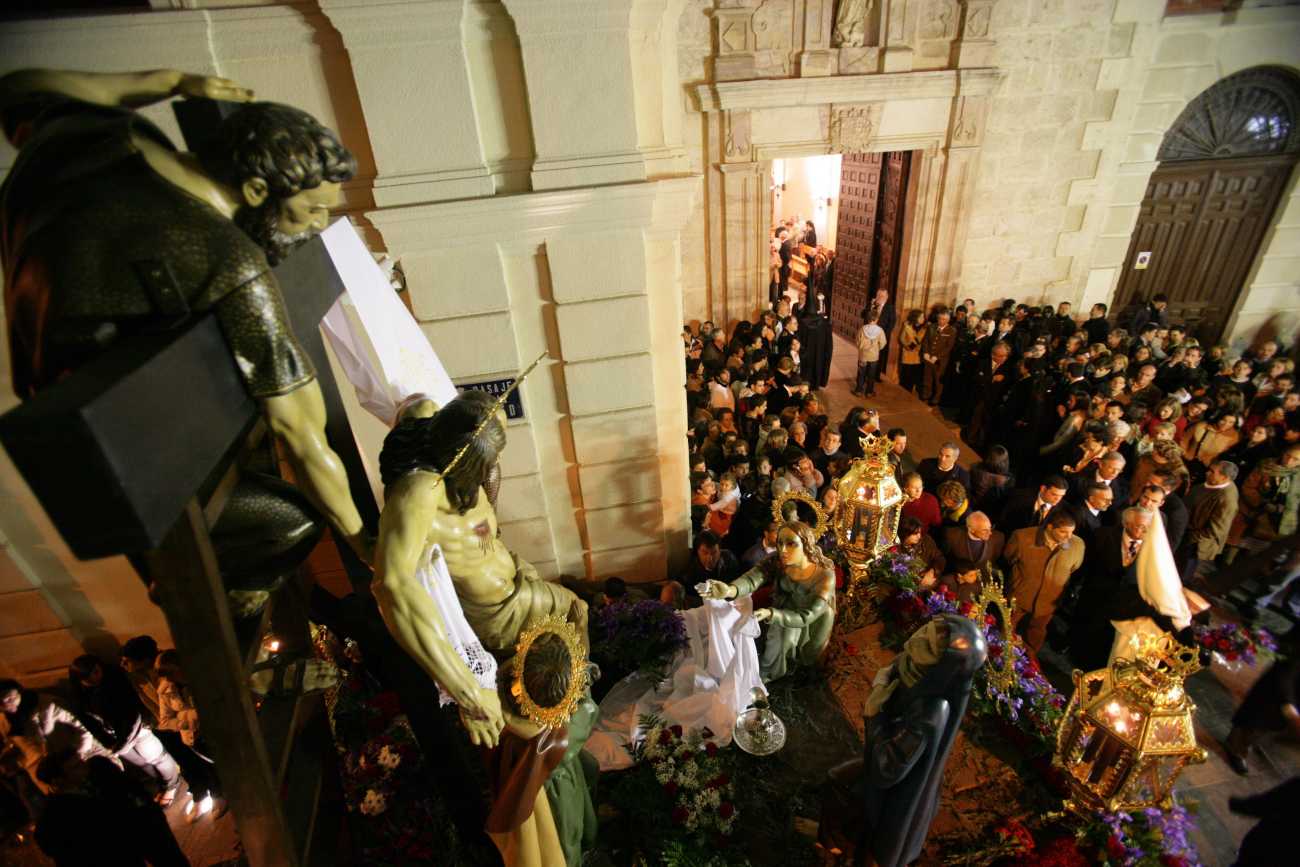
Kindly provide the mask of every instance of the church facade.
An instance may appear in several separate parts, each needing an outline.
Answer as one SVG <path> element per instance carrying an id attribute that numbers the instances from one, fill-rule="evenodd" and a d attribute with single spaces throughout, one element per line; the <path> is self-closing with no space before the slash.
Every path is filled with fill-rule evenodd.
<path id="1" fill-rule="evenodd" d="M 120 71 L 168 66 L 232 78 L 267 99 L 301 106 L 335 129 L 359 160 L 359 174 L 345 186 L 346 210 L 374 248 L 401 260 L 412 310 L 458 385 L 509 378 L 545 349 L 551 359 L 521 387 L 524 417 L 510 422 L 499 508 L 503 537 L 543 575 L 660 577 L 683 560 L 690 534 L 680 324 L 693 318 L 729 323 L 751 316 L 767 298 L 771 160 L 821 153 L 912 152 L 898 290 L 900 308 L 960 298 L 1089 303 L 1115 300 L 1138 252 L 1132 243 L 1168 132 L 1204 92 L 1232 75 L 1262 68 L 1300 69 L 1300 5 L 1251 1 L 1232 14 L 1171 15 L 1165 0 L 566 0 L 321 0 L 313 3 L 153 0 L 153 10 L 9 22 L 0 34 L 4 71 L 32 66 Z M 10 598 L 0 630 L 0 675 L 38 679 L 96 641 L 167 630 L 125 560 L 76 562 L 6 458 L 0 466 L 0 591 Z M 1224 338 L 1243 345 L 1265 331 L 1293 344 L 1300 318 L 1300 192 L 1292 170 L 1269 203 L 1241 284 L 1224 289 Z M 373 455 L 385 430 L 358 410 L 353 425 Z M 179 129 L 165 104 L 148 113 L 179 144 Z M 34 625 L 49 638 L 39 643 L 12 639 Z M 15 404 L 5 370 L 3 409 Z M 0 168 L 11 164 L 14 152 L 0 144 Z"/>

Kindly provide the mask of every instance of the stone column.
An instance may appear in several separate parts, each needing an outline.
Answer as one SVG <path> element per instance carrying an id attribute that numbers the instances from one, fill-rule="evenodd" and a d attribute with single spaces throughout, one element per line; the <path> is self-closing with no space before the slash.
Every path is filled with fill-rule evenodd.
<path id="1" fill-rule="evenodd" d="M 321 0 L 321 9 L 340 34 L 348 52 L 376 163 L 374 199 L 380 207 L 491 195 L 497 190 L 492 170 L 488 167 L 476 119 L 475 95 L 461 33 L 468 0 Z M 525 154 L 532 148 L 526 143 L 515 148 Z"/>
<path id="2" fill-rule="evenodd" d="M 537 158 L 532 171 L 533 188 L 543 190 L 634 181 L 685 171 L 684 154 L 666 131 L 665 112 L 680 111 L 680 103 L 668 99 L 663 82 L 664 65 L 676 67 L 664 54 L 674 41 L 662 39 L 669 0 L 504 0 L 518 32 L 522 50 Z"/>
<path id="3" fill-rule="evenodd" d="M 932 286 L 953 298 L 961 289 L 961 255 L 964 248 L 968 222 L 967 217 L 971 205 L 988 107 L 988 97 L 962 96 L 954 100 L 942 191 L 942 215 L 936 236 L 934 265 L 931 277 Z"/>

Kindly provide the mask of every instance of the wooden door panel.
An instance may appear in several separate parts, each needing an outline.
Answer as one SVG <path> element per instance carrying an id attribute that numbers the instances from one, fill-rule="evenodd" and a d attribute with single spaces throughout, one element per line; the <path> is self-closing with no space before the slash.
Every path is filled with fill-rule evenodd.
<path id="1" fill-rule="evenodd" d="M 1115 296 L 1114 310 L 1121 310 L 1135 298 L 1144 299 L 1160 291 L 1169 297 L 1171 319 L 1188 324 L 1190 333 L 1207 343 L 1218 340 L 1249 272 L 1294 163 L 1293 157 L 1270 157 L 1176 163 L 1158 168 L 1149 182 Z M 1139 252 L 1150 252 L 1150 262 L 1144 271 L 1134 268 Z"/>
<path id="2" fill-rule="evenodd" d="M 877 287 L 885 287 L 894 298 L 898 274 L 898 253 L 901 248 L 904 202 L 911 153 L 906 151 L 888 153 L 885 160 L 881 188 L 881 207 L 877 230 L 875 277 L 874 284 L 870 289 L 872 295 Z"/>
<path id="3" fill-rule="evenodd" d="M 835 273 L 832 297 L 832 324 L 836 332 L 849 337 L 855 336 L 860 322 L 860 312 L 865 303 L 870 286 L 878 212 L 882 162 L 882 154 L 844 154 L 841 170 Z"/>

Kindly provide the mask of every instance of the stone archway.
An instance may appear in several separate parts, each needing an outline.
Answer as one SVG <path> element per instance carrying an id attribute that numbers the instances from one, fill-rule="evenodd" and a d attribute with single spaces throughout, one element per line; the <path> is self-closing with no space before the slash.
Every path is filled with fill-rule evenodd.
<path id="1" fill-rule="evenodd" d="M 1158 154 L 1160 165 L 1150 177 L 1115 295 L 1115 310 L 1162 292 L 1168 295 L 1173 318 L 1186 322 L 1202 342 L 1217 342 L 1236 308 L 1266 232 L 1300 154 L 1300 75 L 1286 68 L 1266 66 L 1244 70 L 1222 79 L 1191 101 L 1164 136 Z"/>

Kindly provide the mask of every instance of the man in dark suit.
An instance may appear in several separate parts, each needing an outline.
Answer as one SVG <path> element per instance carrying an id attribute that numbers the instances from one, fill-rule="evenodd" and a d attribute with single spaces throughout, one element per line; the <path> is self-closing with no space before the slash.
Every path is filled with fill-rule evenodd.
<path id="1" fill-rule="evenodd" d="M 1159 509 L 1171 550 L 1177 552 L 1187 529 L 1189 517 L 1187 510 L 1180 497 L 1170 489 L 1175 480 L 1162 473 L 1157 472 L 1148 477 L 1148 482 L 1138 496 L 1136 504 L 1146 509 Z"/>
<path id="2" fill-rule="evenodd" d="M 954 442 L 945 442 L 941 446 L 937 457 L 922 459 L 918 465 L 917 472 L 921 475 L 926 491 L 937 494 L 938 485 L 950 479 L 960 482 L 969 496 L 971 485 L 969 472 L 956 463 L 960 454 L 960 447 Z"/>
<path id="3" fill-rule="evenodd" d="M 943 532 L 941 548 L 947 559 L 946 574 L 940 579 L 963 601 L 973 600 L 981 591 L 981 574 L 985 568 L 1001 558 L 1006 535 L 993 529 L 991 521 L 985 513 L 976 511 L 966 515 L 964 526 L 950 527 Z"/>
<path id="4" fill-rule="evenodd" d="M 880 350 L 878 366 L 876 370 L 876 382 L 880 381 L 886 370 L 890 348 L 893 342 L 893 333 L 896 323 L 896 311 L 895 306 L 890 300 L 890 295 L 887 289 L 882 288 L 877 290 L 875 297 L 864 313 L 874 312 L 876 316 L 876 323 L 885 333 L 887 340 L 886 345 Z"/>
<path id="5" fill-rule="evenodd" d="M 1113 501 L 1122 504 L 1128 502 L 1128 481 L 1122 475 L 1126 462 L 1124 458 L 1118 451 L 1106 452 L 1098 461 L 1096 470 L 1075 475 L 1072 480 L 1073 500 L 1078 503 L 1086 499 L 1086 491 L 1092 484 L 1102 484 L 1109 488 L 1113 495 Z"/>
<path id="6" fill-rule="evenodd" d="M 982 359 L 976 363 L 972 386 L 968 397 L 969 403 L 968 424 L 963 431 L 963 439 L 978 451 L 985 447 L 994 424 L 998 410 L 1015 380 L 1012 366 L 1009 360 L 1012 353 L 1010 345 L 1000 341 L 994 345 L 988 360 Z"/>
<path id="7" fill-rule="evenodd" d="M 1067 482 L 1060 475 L 1053 475 L 1045 478 L 1037 489 L 1027 488 L 1014 490 L 1007 497 L 997 525 L 1008 535 L 1026 527 L 1039 526 L 1051 511 L 1060 503 L 1067 493 Z"/>
<path id="8" fill-rule="evenodd" d="M 779 266 L 778 300 L 785 296 L 791 271 L 791 261 L 793 253 L 793 239 L 788 229 L 782 228 L 777 235 L 781 242 L 779 249 L 780 267 Z"/>
<path id="9" fill-rule="evenodd" d="M 1111 621 L 1149 617 L 1167 631 L 1176 632 L 1174 625 L 1143 599 L 1139 591 L 1136 570 L 1137 558 L 1153 520 L 1151 511 L 1140 507 L 1132 507 L 1124 511 L 1121 523 L 1100 529 L 1086 548 L 1082 573 L 1083 582 L 1070 631 L 1070 656 L 1075 665 L 1085 671 L 1101 668 L 1107 664 L 1115 634 Z"/>
<path id="10" fill-rule="evenodd" d="M 1110 487 L 1094 481 L 1086 488 L 1082 502 L 1063 504 L 1057 508 L 1069 508 L 1076 519 L 1076 534 L 1090 545 L 1093 535 L 1102 527 L 1113 523 L 1110 511 L 1115 497 Z"/>

